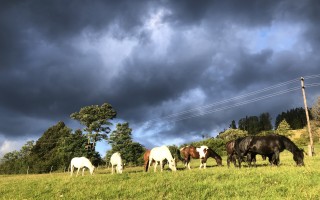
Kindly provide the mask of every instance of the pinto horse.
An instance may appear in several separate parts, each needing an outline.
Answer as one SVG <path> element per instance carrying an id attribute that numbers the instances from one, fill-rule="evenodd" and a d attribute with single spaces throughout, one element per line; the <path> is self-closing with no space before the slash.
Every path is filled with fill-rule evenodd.
<path id="1" fill-rule="evenodd" d="M 151 150 L 149 156 L 148 171 L 153 161 L 155 162 L 154 168 L 154 172 L 156 172 L 156 168 L 158 164 L 159 161 L 160 163 L 161 173 L 163 170 L 163 164 L 164 160 L 167 160 L 169 164 L 169 168 L 173 171 L 176 171 L 176 163 L 174 158 L 173 158 L 171 153 L 168 147 L 166 146 L 162 146 L 160 147 L 156 147 Z"/>
<path id="2" fill-rule="evenodd" d="M 188 167 L 189 171 L 191 169 L 190 164 L 191 157 L 195 159 L 200 159 L 200 169 L 203 165 L 205 169 L 206 167 L 206 162 L 209 157 L 211 157 L 215 159 L 217 163 L 218 167 L 222 165 L 222 158 L 214 151 L 210 148 L 206 146 L 202 146 L 199 148 L 197 148 L 193 146 L 187 146 L 180 149 L 180 153 L 182 154 L 184 158 L 185 166 Z"/>
<path id="3" fill-rule="evenodd" d="M 71 177 L 73 174 L 74 168 L 78 168 L 76 176 L 78 176 L 79 171 L 82 167 L 83 171 L 82 169 L 82 175 L 83 177 L 85 168 L 88 168 L 90 172 L 91 176 L 92 175 L 95 168 L 87 158 L 83 157 L 74 157 L 71 161 L 70 168 L 71 166 Z"/>

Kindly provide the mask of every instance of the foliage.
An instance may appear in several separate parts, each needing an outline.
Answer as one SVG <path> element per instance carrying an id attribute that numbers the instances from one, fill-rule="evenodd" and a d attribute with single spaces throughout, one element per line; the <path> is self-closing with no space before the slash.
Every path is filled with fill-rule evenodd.
<path id="1" fill-rule="evenodd" d="M 288 112 L 283 112 L 276 117 L 275 124 L 275 128 L 277 129 L 280 123 L 285 119 L 290 126 L 293 130 L 300 129 L 307 125 L 305 110 L 304 108 L 300 107 L 301 108 L 297 108 L 286 111 Z M 312 110 L 308 109 L 309 113 L 309 117 L 311 121 L 313 119 L 310 111 Z"/>
<path id="2" fill-rule="evenodd" d="M 257 116 L 246 116 L 245 118 L 241 118 L 238 123 L 238 128 L 241 130 L 247 131 L 249 135 L 256 135 L 260 132 L 263 131 L 267 131 L 272 130 L 271 119 L 269 113 L 262 113 L 259 117 Z"/>
<path id="3" fill-rule="evenodd" d="M 237 129 L 235 120 L 232 120 L 231 124 L 229 126 L 230 129 Z"/>
<path id="4" fill-rule="evenodd" d="M 177 161 L 181 161 L 185 160 L 181 157 L 180 150 L 176 145 L 171 145 L 167 147 L 169 148 L 169 151 L 170 149 L 171 155 L 176 159 L 176 163 Z"/>
<path id="5" fill-rule="evenodd" d="M 300 136 L 300 138 L 296 139 L 295 140 L 296 143 L 301 146 L 310 144 L 310 138 L 309 133 L 307 128 L 306 126 L 303 130 L 302 128 L 303 133 Z M 320 137 L 319 136 L 320 129 L 314 124 L 318 123 L 315 121 L 311 121 L 311 130 L 313 141 L 314 142 L 315 142 L 319 141 Z"/>
<path id="6" fill-rule="evenodd" d="M 88 133 L 89 142 L 93 142 L 94 143 L 103 139 L 107 139 L 107 135 L 110 131 L 110 130 L 109 126 L 113 124 L 112 123 L 108 121 L 115 118 L 117 113 L 116 112 L 110 104 L 106 103 L 105 103 L 101 105 L 103 106 L 94 105 L 88 106 L 81 108 L 79 112 L 72 113 L 70 116 L 73 119 L 77 120 L 87 128 L 83 129 Z"/>
<path id="7" fill-rule="evenodd" d="M 248 135 L 247 131 L 245 131 L 238 129 L 229 129 L 227 130 L 226 130 L 218 135 L 217 138 L 219 138 L 225 140 L 226 142 L 232 140 L 234 140 L 238 138 L 248 136 Z"/>
<path id="8" fill-rule="evenodd" d="M 143 159 L 141 155 L 145 152 L 145 151 L 144 147 L 140 144 L 136 142 L 133 142 L 132 137 L 132 130 L 133 129 L 129 128 L 129 123 L 124 123 L 122 124 L 118 123 L 115 130 L 110 134 L 109 142 L 111 145 L 112 149 L 106 153 L 106 160 L 109 161 L 112 154 L 116 152 L 120 152 L 122 158 L 125 163 L 135 165 L 142 165 L 143 163 Z"/>
<path id="9" fill-rule="evenodd" d="M 70 173 L 59 173 L 36 175 L 10 175 L 0 176 L 0 186 L 1 190 L 0 194 L 3 199 L 84 199 L 90 197 L 90 199 L 319 199 L 320 181 L 320 160 L 316 157 L 305 157 L 306 167 L 295 167 L 291 152 L 285 151 L 280 154 L 281 160 L 281 167 L 268 167 L 268 161 L 262 161 L 260 156 L 257 156 L 257 161 L 258 167 L 253 169 L 245 167 L 239 169 L 232 167 L 228 168 L 226 165 L 226 157 L 223 157 L 223 167 L 217 167 L 213 159 L 208 160 L 207 169 L 203 170 L 198 169 L 199 165 L 199 159 L 191 159 L 191 164 L 192 170 L 184 169 L 183 164 L 178 164 L 178 170 L 174 173 L 169 170 L 166 165 L 164 172 L 143 172 L 143 167 L 125 168 L 123 174 L 119 175 L 111 175 L 110 169 L 98 169 L 92 177 L 86 170 L 84 177 L 70 177 Z"/>
<path id="10" fill-rule="evenodd" d="M 277 134 L 282 135 L 289 137 L 292 136 L 292 133 L 289 131 L 292 130 L 290 126 L 285 119 L 278 125 L 276 132 Z"/>
<path id="11" fill-rule="evenodd" d="M 215 151 L 215 152 L 221 156 L 226 154 L 225 151 L 225 141 L 223 139 L 217 138 L 211 138 L 196 142 L 189 143 L 192 145 L 196 147 L 200 147 L 202 145 L 208 146 L 209 147 Z"/>
<path id="12" fill-rule="evenodd" d="M 311 110 L 311 113 L 316 123 L 315 122 L 315 126 L 320 127 L 320 97 L 318 97 L 316 102 L 314 104 Z"/>
<path id="13" fill-rule="evenodd" d="M 97 165 L 103 162 L 99 153 L 97 152 L 91 152 L 88 154 L 84 147 L 86 139 L 80 130 L 78 130 L 73 134 L 70 129 L 62 122 L 58 122 L 57 124 L 49 128 L 38 140 L 34 145 L 34 141 L 29 141 L 23 146 L 19 152 L 15 151 L 7 153 L 3 158 L 0 167 L 2 173 L 27 173 L 27 171 L 31 173 L 47 173 L 51 171 L 55 171 L 60 170 L 64 171 L 68 168 L 70 160 L 74 157 L 83 156 L 90 158 L 93 164 Z"/>

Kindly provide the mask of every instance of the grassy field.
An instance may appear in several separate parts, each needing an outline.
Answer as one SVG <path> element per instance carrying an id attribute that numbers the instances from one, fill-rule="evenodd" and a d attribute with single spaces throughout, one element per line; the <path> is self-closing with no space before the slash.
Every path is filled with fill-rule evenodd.
<path id="1" fill-rule="evenodd" d="M 199 160 L 193 160 L 191 165 L 194 169 L 190 170 L 184 169 L 182 163 L 178 163 L 178 171 L 174 173 L 167 169 L 162 173 L 158 170 L 155 174 L 153 171 L 145 173 L 142 167 L 130 168 L 126 168 L 123 174 L 117 174 L 111 175 L 110 169 L 98 169 L 92 177 L 86 170 L 85 176 L 72 177 L 67 173 L 58 173 L 34 175 L 4 175 L 0 176 L 0 199 L 320 199 L 320 156 L 305 157 L 305 167 L 296 167 L 293 160 L 290 152 L 285 151 L 280 154 L 281 164 L 279 167 L 269 167 L 267 161 L 263 161 L 259 155 L 257 158 L 258 167 L 254 168 L 248 168 L 245 163 L 243 168 L 239 169 L 232 167 L 228 168 L 226 165 L 226 158 L 222 157 L 224 166 L 218 167 L 213 159 L 209 159 L 207 169 L 198 170 Z"/>

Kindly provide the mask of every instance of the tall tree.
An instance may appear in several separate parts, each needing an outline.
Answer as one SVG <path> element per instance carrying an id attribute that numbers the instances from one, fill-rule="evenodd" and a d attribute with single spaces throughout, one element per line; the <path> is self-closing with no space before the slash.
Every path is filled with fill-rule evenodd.
<path id="1" fill-rule="evenodd" d="M 111 120 L 115 118 L 117 113 L 116 112 L 110 104 L 106 103 L 105 103 L 100 106 L 96 105 L 87 106 L 82 108 L 81 108 L 79 112 L 72 113 L 70 116 L 73 119 L 77 120 L 86 127 L 83 131 L 87 132 L 88 139 L 88 143 L 93 143 L 93 148 L 95 145 L 95 143 L 103 139 L 107 139 L 110 130 L 109 126 L 113 125 L 112 124 L 109 120 Z"/>
<path id="2" fill-rule="evenodd" d="M 288 137 L 292 135 L 293 134 L 289 131 L 292 130 L 290 126 L 285 119 L 279 124 L 279 125 L 276 131 L 277 134 L 281 135 L 288 136 Z"/>
<path id="3" fill-rule="evenodd" d="M 256 116 L 251 116 L 247 117 L 246 115 L 246 118 L 244 118 L 240 119 L 238 125 L 239 123 L 239 129 L 245 131 L 247 131 L 249 135 L 255 135 L 259 133 L 260 129 L 259 118 Z"/>
<path id="4" fill-rule="evenodd" d="M 292 109 L 285 111 L 287 112 L 283 112 L 276 117 L 275 123 L 275 127 L 277 130 L 278 125 L 285 119 L 290 126 L 293 130 L 300 129 L 302 129 L 307 123 L 305 111 L 305 109 L 301 107 L 299 108 Z M 311 110 L 308 109 L 309 113 L 309 117 L 311 121 L 312 119 Z"/>
<path id="5" fill-rule="evenodd" d="M 116 152 L 120 152 L 122 158 L 126 163 L 130 163 L 136 165 L 141 164 L 141 156 L 144 152 L 145 151 L 144 147 L 140 144 L 136 142 L 133 142 L 132 137 L 132 130 L 129 126 L 129 123 L 124 123 L 122 124 L 118 123 L 115 130 L 110 134 L 109 142 L 111 145 L 112 149 L 106 153 L 106 159 L 109 160 L 112 154 Z"/>
<path id="6" fill-rule="evenodd" d="M 271 118 L 269 113 L 262 113 L 259 117 L 259 122 L 260 126 L 259 124 L 260 130 L 258 131 L 267 131 L 272 130 L 273 126 L 272 128 Z"/>
<path id="7" fill-rule="evenodd" d="M 320 121 L 320 96 L 319 96 L 316 101 L 312 107 L 311 112 L 313 117 L 316 121 Z"/>
<path id="8" fill-rule="evenodd" d="M 63 155 L 59 151 L 60 146 L 65 145 L 65 138 L 70 136 L 72 130 L 66 126 L 63 122 L 58 122 L 57 124 L 51 127 L 46 131 L 44 133 L 38 140 L 32 149 L 30 155 L 29 163 L 31 168 L 33 172 L 40 173 L 46 173 L 52 170 L 56 170 L 61 168 L 66 165 L 62 160 Z"/>
<path id="9" fill-rule="evenodd" d="M 235 120 L 232 120 L 231 124 L 230 124 L 229 128 L 233 129 L 237 129 Z"/>

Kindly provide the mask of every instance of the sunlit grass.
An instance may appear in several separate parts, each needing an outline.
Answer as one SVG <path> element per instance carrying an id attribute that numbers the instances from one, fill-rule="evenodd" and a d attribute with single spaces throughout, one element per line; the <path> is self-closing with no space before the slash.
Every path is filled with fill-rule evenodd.
<path id="1" fill-rule="evenodd" d="M 192 170 L 184 169 L 182 163 L 178 163 L 178 171 L 174 173 L 167 169 L 162 173 L 158 170 L 155 174 L 153 171 L 153 167 L 149 173 L 143 172 L 143 167 L 125 168 L 124 173 L 111 175 L 111 169 L 105 168 L 98 169 L 92 177 L 86 170 L 85 176 L 71 177 L 69 173 L 57 173 L 37 175 L 4 175 L 0 176 L 0 198 L 3 199 L 319 199 L 320 183 L 320 157 L 305 157 L 305 167 L 296 167 L 290 152 L 286 151 L 280 154 L 281 164 L 278 168 L 269 166 L 267 161 L 263 161 L 259 155 L 257 163 L 259 165 L 255 168 L 248 168 L 245 163 L 241 169 L 226 166 L 226 158 L 223 157 L 223 167 L 217 167 L 216 162 L 212 159 L 208 160 L 207 169 L 199 169 L 199 160 L 193 160 L 191 164 Z"/>

